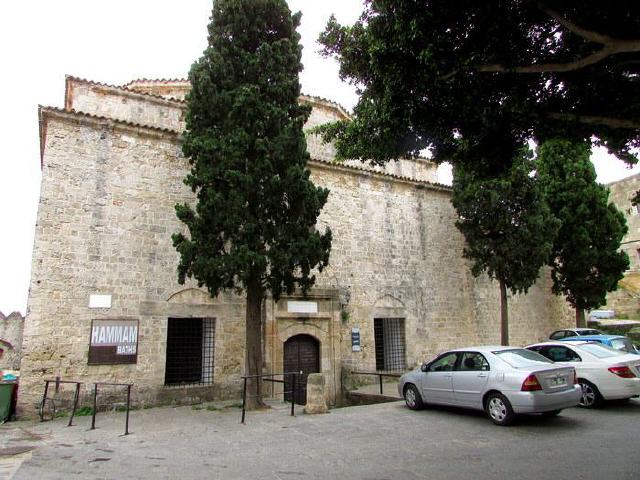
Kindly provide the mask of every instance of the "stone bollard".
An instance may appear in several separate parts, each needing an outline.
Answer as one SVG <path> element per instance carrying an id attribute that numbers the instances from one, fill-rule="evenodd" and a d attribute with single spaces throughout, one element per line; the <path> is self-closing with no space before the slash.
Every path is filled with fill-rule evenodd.
<path id="1" fill-rule="evenodd" d="M 308 375 L 307 382 L 307 402 L 304 408 L 304 412 L 308 414 L 317 414 L 328 413 L 328 410 L 324 394 L 325 380 L 323 373 L 313 373 Z"/>

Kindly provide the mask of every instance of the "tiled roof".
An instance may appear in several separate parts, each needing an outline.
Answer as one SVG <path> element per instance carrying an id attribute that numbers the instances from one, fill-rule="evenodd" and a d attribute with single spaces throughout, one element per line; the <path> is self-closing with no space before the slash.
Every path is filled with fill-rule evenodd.
<path id="1" fill-rule="evenodd" d="M 361 167 L 350 164 L 346 164 L 339 162 L 334 162 L 326 160 L 316 159 L 312 158 L 310 162 L 323 164 L 332 167 L 358 171 L 375 176 L 379 175 L 386 177 L 390 177 L 394 179 L 422 185 L 427 185 L 435 189 L 440 190 L 451 191 L 452 189 L 450 186 L 436 182 L 432 182 L 424 180 L 419 180 L 412 177 L 405 176 L 391 173 L 368 169 L 363 166 Z"/>
<path id="2" fill-rule="evenodd" d="M 70 75 L 66 75 L 66 80 L 69 80 L 96 86 L 118 90 L 120 90 L 139 95 L 143 95 L 149 97 L 179 104 L 184 105 L 185 101 L 180 99 L 170 98 L 146 92 L 142 92 L 132 89 L 128 87 L 131 83 L 124 85 L 115 85 L 98 82 L 77 77 Z"/>
<path id="3" fill-rule="evenodd" d="M 166 84 L 171 83 L 189 83 L 188 78 L 183 78 L 163 79 L 165 78 L 159 79 L 149 79 L 144 77 L 132 80 L 123 86 L 128 86 L 139 83 L 162 83 Z"/>
<path id="4" fill-rule="evenodd" d="M 134 93 L 151 97 L 158 98 L 180 104 L 186 104 L 185 100 L 170 98 L 146 92 L 142 92 L 131 87 L 138 84 L 147 83 L 167 84 L 174 83 L 188 83 L 188 79 L 184 78 L 168 79 L 152 79 L 142 78 L 133 80 L 123 85 L 114 85 L 90 80 L 70 75 L 66 75 L 66 79 L 72 80 L 83 83 L 109 88 L 123 90 Z M 321 97 L 302 93 L 301 97 L 317 102 L 326 104 L 339 110 L 348 117 L 350 117 L 349 111 L 337 102 Z"/>
<path id="5" fill-rule="evenodd" d="M 174 135 L 180 135 L 182 132 L 172 129 L 142 124 L 114 118 L 91 114 L 71 109 L 64 109 L 56 107 L 45 106 L 39 105 L 39 111 L 41 116 L 49 112 L 61 114 L 61 115 L 68 114 L 116 124 L 125 125 L 134 128 L 139 128 L 171 134 Z"/>

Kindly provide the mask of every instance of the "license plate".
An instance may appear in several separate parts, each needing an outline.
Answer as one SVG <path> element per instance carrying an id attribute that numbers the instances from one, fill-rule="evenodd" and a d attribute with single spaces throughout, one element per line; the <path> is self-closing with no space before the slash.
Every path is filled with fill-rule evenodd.
<path id="1" fill-rule="evenodd" d="M 563 377 L 557 376 L 559 377 L 550 377 L 548 381 L 549 386 L 553 387 L 562 386 L 566 385 L 566 379 Z"/>

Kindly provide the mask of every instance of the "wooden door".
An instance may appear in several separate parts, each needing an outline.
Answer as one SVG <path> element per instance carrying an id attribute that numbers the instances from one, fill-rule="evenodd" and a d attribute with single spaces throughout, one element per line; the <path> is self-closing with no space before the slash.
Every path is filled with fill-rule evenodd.
<path id="1" fill-rule="evenodd" d="M 307 378 L 310 373 L 316 373 L 320 371 L 319 352 L 319 341 L 308 335 L 297 335 L 287 340 L 284 345 L 283 366 L 283 372 L 287 373 L 292 372 L 303 372 L 295 378 L 295 403 L 303 405 L 306 404 L 306 390 Z M 291 401 L 292 387 L 292 375 L 287 375 L 285 378 L 284 391 L 285 389 L 285 401 Z"/>

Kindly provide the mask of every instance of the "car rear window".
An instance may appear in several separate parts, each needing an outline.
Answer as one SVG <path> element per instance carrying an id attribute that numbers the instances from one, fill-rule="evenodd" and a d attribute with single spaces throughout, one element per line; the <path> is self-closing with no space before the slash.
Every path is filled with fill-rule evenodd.
<path id="1" fill-rule="evenodd" d="M 608 358 L 623 355 L 626 353 L 608 347 L 597 343 L 588 343 L 586 344 L 579 345 L 579 348 L 599 358 Z"/>
<path id="2" fill-rule="evenodd" d="M 585 330 L 577 331 L 578 336 L 595 335 L 601 334 L 601 332 L 597 330 L 593 329 L 595 330 Z"/>
<path id="3" fill-rule="evenodd" d="M 633 351 L 633 347 L 631 343 L 628 339 L 624 338 L 619 338 L 621 339 L 614 339 L 611 341 L 611 345 L 614 349 L 619 350 L 623 350 L 627 352 L 631 352 Z"/>
<path id="4" fill-rule="evenodd" d="M 517 368 L 540 365 L 541 363 L 548 364 L 553 363 L 552 361 L 537 353 L 526 349 L 512 349 L 510 350 L 493 351 L 492 353 L 511 366 Z"/>

